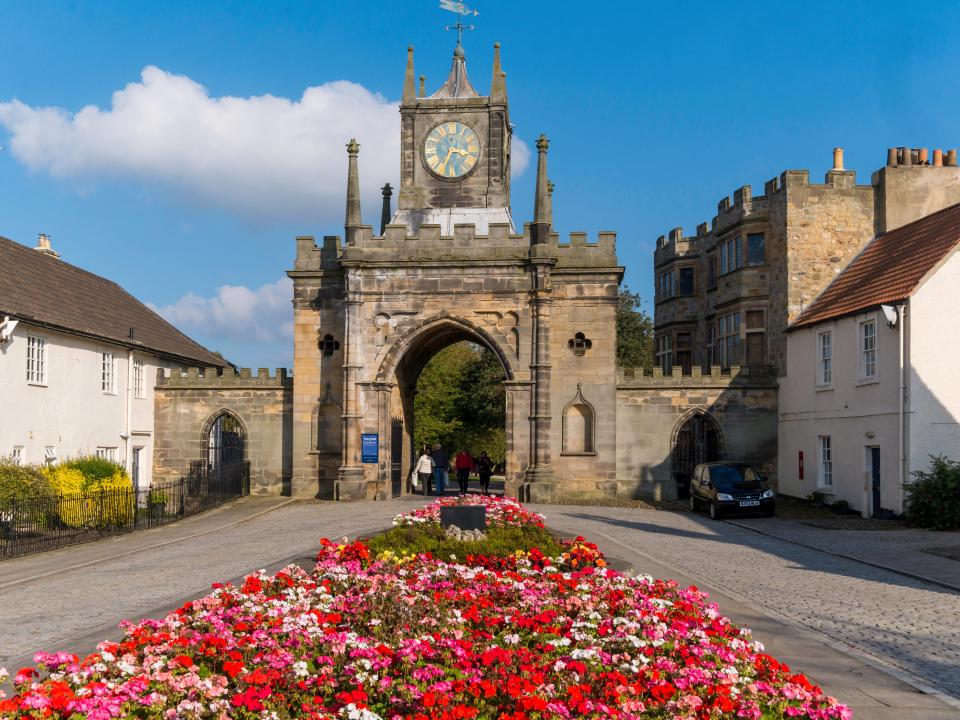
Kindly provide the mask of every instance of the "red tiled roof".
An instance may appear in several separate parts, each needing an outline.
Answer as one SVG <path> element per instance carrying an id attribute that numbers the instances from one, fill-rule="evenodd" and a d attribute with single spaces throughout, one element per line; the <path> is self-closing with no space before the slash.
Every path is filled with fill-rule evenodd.
<path id="1" fill-rule="evenodd" d="M 848 315 L 884 304 L 896 303 L 910 297 L 926 275 L 960 243 L 960 204 L 956 204 L 874 238 L 797 318 L 789 328 L 794 329 Z"/>
<path id="2" fill-rule="evenodd" d="M 223 367 L 228 364 L 221 356 L 214 354 L 185 335 L 114 282 L 0 236 L 0 316 L 8 315 L 21 320 L 159 354 L 192 365 Z"/>

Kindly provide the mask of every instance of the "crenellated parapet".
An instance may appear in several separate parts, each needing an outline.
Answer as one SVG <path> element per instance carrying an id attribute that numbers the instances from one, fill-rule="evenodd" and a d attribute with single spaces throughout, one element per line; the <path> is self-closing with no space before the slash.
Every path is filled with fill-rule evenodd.
<path id="1" fill-rule="evenodd" d="M 698 236 L 683 236 L 683 231 L 681 227 L 673 228 L 668 235 L 658 237 L 655 252 L 655 266 L 660 266 L 680 258 L 689 258 L 698 256 L 702 250 L 703 240 L 706 236 L 706 227 L 705 223 L 697 228 Z"/>
<path id="2" fill-rule="evenodd" d="M 489 223 L 487 233 L 479 234 L 474 223 L 455 224 L 453 234 L 442 234 L 440 224 L 422 224 L 413 235 L 405 224 L 387 224 L 382 236 L 374 236 L 369 226 L 360 227 L 353 245 L 344 244 L 339 236 L 326 236 L 319 248 L 311 236 L 298 237 L 294 271 L 313 271 L 332 270 L 346 264 L 369 262 L 475 262 L 495 260 L 522 262 L 533 256 L 556 256 L 558 266 L 613 267 L 617 265 L 615 232 L 601 230 L 592 241 L 585 232 L 571 232 L 566 242 L 561 242 L 559 234 L 551 233 L 546 244 L 532 245 L 529 223 L 525 226 L 523 234 L 512 233 L 509 223 Z"/>
<path id="3" fill-rule="evenodd" d="M 286 368 L 277 368 L 272 375 L 269 368 L 260 368 L 254 373 L 251 368 L 226 369 L 221 372 L 211 368 L 186 367 L 172 370 L 158 369 L 156 388 L 206 389 L 214 388 L 229 389 L 252 388 L 292 388 L 293 376 Z"/>
<path id="4" fill-rule="evenodd" d="M 777 387 L 776 373 L 769 366 L 742 366 L 735 365 L 728 368 L 711 366 L 709 372 L 705 372 L 698 366 L 692 367 L 689 374 L 685 374 L 680 366 L 672 367 L 672 373 L 665 374 L 661 367 L 645 368 L 617 368 L 617 388 L 659 388 L 699 386 L 708 387 L 728 387 L 751 386 Z"/>

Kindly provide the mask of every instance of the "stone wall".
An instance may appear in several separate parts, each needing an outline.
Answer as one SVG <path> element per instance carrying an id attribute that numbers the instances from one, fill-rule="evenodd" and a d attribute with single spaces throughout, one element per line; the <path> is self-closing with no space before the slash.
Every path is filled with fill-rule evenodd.
<path id="1" fill-rule="evenodd" d="M 263 367 L 254 376 L 248 368 L 217 375 L 212 369 L 202 374 L 196 367 L 182 371 L 174 370 L 167 376 L 159 371 L 154 395 L 155 417 L 154 482 L 162 482 L 177 479 L 189 471 L 191 462 L 205 459 L 209 429 L 216 418 L 225 412 L 234 416 L 244 429 L 245 457 L 251 464 L 251 494 L 289 494 L 292 452 L 292 396 L 293 380 L 283 368 L 273 376 Z"/>
<path id="2" fill-rule="evenodd" d="M 677 488 L 673 473 L 673 444 L 681 426 L 696 412 L 707 414 L 719 425 L 721 436 L 721 459 L 744 461 L 752 464 L 776 486 L 777 456 L 777 382 L 771 375 L 759 369 L 734 367 L 724 374 L 715 366 L 709 374 L 702 374 L 697 367 L 691 376 L 664 377 L 660 371 L 620 370 L 618 379 L 616 424 L 617 438 L 617 495 L 624 498 L 673 499 L 677 498 Z"/>

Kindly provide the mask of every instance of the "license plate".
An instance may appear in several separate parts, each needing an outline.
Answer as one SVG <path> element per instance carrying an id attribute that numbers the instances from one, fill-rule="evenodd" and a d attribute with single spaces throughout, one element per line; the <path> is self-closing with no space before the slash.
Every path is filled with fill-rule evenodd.
<path id="1" fill-rule="evenodd" d="M 757 500 L 752 500 L 748 501 L 740 501 L 739 504 L 740 507 L 746 507 L 759 506 L 760 502 Z"/>

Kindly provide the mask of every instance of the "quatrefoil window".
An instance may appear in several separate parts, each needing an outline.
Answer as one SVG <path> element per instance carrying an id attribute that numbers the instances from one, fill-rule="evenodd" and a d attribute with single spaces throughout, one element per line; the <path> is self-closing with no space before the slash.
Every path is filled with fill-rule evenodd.
<path id="1" fill-rule="evenodd" d="M 333 356 L 334 352 L 340 349 L 340 343 L 330 334 L 326 334 L 320 341 L 318 345 L 324 356 Z"/>
<path id="2" fill-rule="evenodd" d="M 592 346 L 592 341 L 585 336 L 583 332 L 577 332 L 572 339 L 568 340 L 568 347 L 578 356 L 583 356 Z"/>

